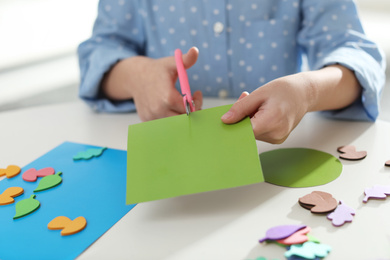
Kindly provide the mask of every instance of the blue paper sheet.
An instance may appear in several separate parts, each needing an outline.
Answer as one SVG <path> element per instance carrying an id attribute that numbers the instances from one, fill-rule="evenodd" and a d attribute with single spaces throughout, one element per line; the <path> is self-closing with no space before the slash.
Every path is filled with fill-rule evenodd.
<path id="1" fill-rule="evenodd" d="M 106 149 L 101 156 L 86 160 L 73 161 L 73 156 L 82 151 L 97 147 L 88 145 L 65 142 L 23 168 L 19 175 L 11 179 L 0 180 L 0 194 L 9 187 L 17 186 L 24 188 L 24 194 L 15 198 L 14 204 L 0 206 L 0 259 L 4 260 L 21 259 L 39 260 L 50 259 L 74 259 L 132 209 L 136 204 L 126 205 L 126 151 L 111 149 Z M 41 177 L 35 182 L 27 182 L 22 179 L 23 172 L 31 168 L 40 169 L 52 166 L 56 172 L 62 171 L 63 180 L 61 184 L 51 189 L 34 193 L 33 190 L 37 187 Z M 87 227 L 79 233 L 68 236 L 60 236 L 60 230 L 49 230 L 46 225 L 57 216 L 66 216 L 73 220 L 81 215 L 87 219 Z M 22 199 L 29 198 L 33 193 L 41 204 L 39 209 L 27 216 L 14 220 L 15 210 L 15 204 Z"/>

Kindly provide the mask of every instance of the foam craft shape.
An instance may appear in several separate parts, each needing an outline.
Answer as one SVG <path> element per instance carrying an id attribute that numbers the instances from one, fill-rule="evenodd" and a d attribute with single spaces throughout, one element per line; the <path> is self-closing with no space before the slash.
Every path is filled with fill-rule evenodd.
<path id="1" fill-rule="evenodd" d="M 24 172 L 22 176 L 23 180 L 30 182 L 34 182 L 36 181 L 38 177 L 44 177 L 49 175 L 53 175 L 55 172 L 54 168 L 50 167 L 46 167 L 39 170 L 34 169 L 36 168 L 31 168 Z"/>
<path id="2" fill-rule="evenodd" d="M 98 157 L 102 155 L 103 151 L 107 149 L 106 147 L 101 147 L 103 148 L 95 148 L 89 149 L 85 151 L 78 152 L 73 158 L 73 160 L 88 160 L 94 157 Z"/>
<path id="3" fill-rule="evenodd" d="M 326 257 L 331 250 L 331 248 L 329 245 L 321 244 L 314 243 L 309 241 L 301 245 L 292 245 L 289 250 L 285 253 L 285 257 L 289 257 L 293 255 L 299 256 L 308 259 L 314 259 L 317 257 Z"/>
<path id="4" fill-rule="evenodd" d="M 150 121 L 129 126 L 128 133 L 127 170 L 127 191 L 126 200 L 128 204 L 155 200 L 246 185 L 264 181 L 256 143 L 249 117 L 235 124 L 228 125 L 221 122 L 221 116 L 228 111 L 231 105 L 227 105 L 193 112 L 188 117 L 186 114 Z"/>
<path id="5" fill-rule="evenodd" d="M 313 192 L 303 197 L 299 198 L 299 204 L 303 207 L 310 210 L 313 213 L 327 213 L 336 209 L 337 205 L 338 205 L 338 201 L 332 197 L 332 195 L 328 193 L 320 191 L 313 191 Z"/>
<path id="6" fill-rule="evenodd" d="M 348 146 L 344 146 L 338 147 L 337 151 L 341 153 L 339 157 L 342 159 L 351 160 L 359 160 L 363 159 L 367 156 L 367 152 L 365 151 L 356 151 L 356 147 L 352 145 L 346 145 Z"/>
<path id="7" fill-rule="evenodd" d="M 299 230 L 303 229 L 307 226 L 303 225 L 279 225 L 281 226 L 276 226 L 271 228 L 266 231 L 266 236 L 258 241 L 261 243 L 267 240 L 280 240 L 286 238 L 290 236 Z"/>
<path id="8" fill-rule="evenodd" d="M 65 142 L 55 147 L 41 156 L 34 155 L 34 160 L 22 168 L 22 173 L 30 168 L 41 169 L 49 165 L 55 169 L 60 169 L 63 173 L 63 183 L 59 186 L 36 195 L 42 206 L 32 214 L 19 219 L 13 220 L 15 212 L 15 205 L 1 206 L 0 211 L 1 233 L 0 238 L 0 259 L 75 259 L 135 206 L 126 204 L 126 151 L 107 148 L 102 156 L 87 161 L 83 160 L 73 161 L 73 157 L 77 152 L 99 147 L 79 143 Z M 62 236 L 58 232 L 50 230 L 46 227 L 50 221 L 60 215 L 66 216 L 73 220 L 80 215 L 88 220 L 88 226 L 82 232 L 69 236 Z M 18 197 L 16 202 L 27 198 L 32 194 L 38 183 L 25 181 L 21 178 L 13 178 L 0 183 L 1 192 L 9 187 L 20 187 L 24 188 L 24 193 Z"/>
<path id="9" fill-rule="evenodd" d="M 54 187 L 58 185 L 62 182 L 62 179 L 60 175 L 63 173 L 61 172 L 56 173 L 58 174 L 53 175 L 49 175 L 42 178 L 38 185 L 38 187 L 33 191 L 36 192 L 37 192 L 49 189 Z"/>
<path id="10" fill-rule="evenodd" d="M 277 242 L 286 245 L 301 244 L 308 241 L 308 237 L 309 236 L 305 235 L 311 231 L 311 229 L 310 227 L 306 227 L 302 229 L 297 231 L 288 237 L 283 239 L 277 240 Z"/>
<path id="11" fill-rule="evenodd" d="M 58 216 L 49 222 L 48 227 L 48 229 L 53 230 L 57 230 L 62 229 L 61 234 L 63 236 L 72 235 L 77 233 L 81 231 L 86 227 L 87 223 L 86 219 L 82 216 L 78 217 L 73 220 L 72 220 L 65 216 Z"/>
<path id="12" fill-rule="evenodd" d="M 388 196 L 386 195 L 390 195 L 390 186 L 378 185 L 376 185 L 370 188 L 366 188 L 364 192 L 365 194 L 363 201 L 365 204 L 370 198 L 379 199 L 384 199 Z"/>
<path id="13" fill-rule="evenodd" d="M 328 220 L 332 220 L 332 223 L 333 225 L 338 227 L 343 225 L 344 223 L 348 222 L 352 222 L 353 218 L 353 215 L 355 215 L 355 210 L 347 205 L 341 200 L 340 200 L 339 204 L 334 212 L 331 213 L 327 215 Z"/>
<path id="14" fill-rule="evenodd" d="M 13 218 L 15 219 L 20 218 L 32 213 L 40 207 L 40 202 L 34 198 L 37 196 L 33 194 L 29 198 L 22 200 L 17 203 L 16 202 L 15 209 L 16 213 L 14 217 Z"/>
<path id="15" fill-rule="evenodd" d="M 315 237 L 311 236 L 313 235 L 307 234 L 308 240 L 309 241 L 313 242 L 314 243 L 320 243 L 320 240 Z"/>
<path id="16" fill-rule="evenodd" d="M 8 178 L 12 178 L 16 176 L 21 172 L 21 168 L 19 166 L 13 165 L 8 165 L 6 169 L 0 168 L 0 177 L 5 175 Z"/>
<path id="17" fill-rule="evenodd" d="M 260 153 L 260 159 L 265 181 L 269 183 L 286 187 L 309 187 L 323 185 L 332 181 L 339 177 L 342 171 L 342 164 L 337 158 L 330 154 L 318 150 L 303 148 L 283 148 Z"/>
<path id="18" fill-rule="evenodd" d="M 388 160 L 385 162 L 385 166 L 390 166 L 390 160 Z"/>
<path id="19" fill-rule="evenodd" d="M 0 195 L 0 205 L 6 205 L 14 203 L 14 197 L 16 197 L 21 195 L 24 193 L 24 189 L 20 187 L 9 187 L 1 194 Z"/>

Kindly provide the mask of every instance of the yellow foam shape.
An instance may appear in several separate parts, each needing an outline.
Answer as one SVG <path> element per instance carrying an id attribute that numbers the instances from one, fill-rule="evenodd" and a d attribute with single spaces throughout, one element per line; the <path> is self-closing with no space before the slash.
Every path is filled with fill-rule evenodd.
<path id="1" fill-rule="evenodd" d="M 1 194 L 0 195 L 0 205 L 6 205 L 14 203 L 14 197 L 20 196 L 20 195 L 24 193 L 24 189 L 20 187 L 9 187 Z"/>
<path id="2" fill-rule="evenodd" d="M 21 168 L 19 166 L 13 165 L 9 165 L 6 169 L 0 168 L 0 177 L 6 175 L 7 178 L 11 178 L 16 176 L 17 175 L 21 172 Z"/>
<path id="3" fill-rule="evenodd" d="M 62 229 L 61 234 L 62 236 L 71 235 L 79 232 L 85 228 L 87 224 L 87 222 L 85 218 L 81 216 L 73 220 L 73 221 L 67 217 L 63 216 L 59 216 L 50 221 L 48 225 L 48 229 L 53 230 L 57 230 Z"/>

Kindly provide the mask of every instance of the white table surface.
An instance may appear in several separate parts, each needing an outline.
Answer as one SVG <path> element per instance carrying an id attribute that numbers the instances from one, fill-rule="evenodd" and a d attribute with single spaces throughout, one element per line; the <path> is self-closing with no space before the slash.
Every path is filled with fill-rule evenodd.
<path id="1" fill-rule="evenodd" d="M 270 244 L 264 245 L 257 242 L 270 227 L 287 224 L 305 224 L 312 228 L 311 234 L 333 248 L 330 254 L 324 259 L 390 259 L 390 197 L 386 200 L 369 200 L 367 204 L 363 204 L 364 189 L 377 184 L 390 185 L 390 168 L 384 166 L 384 162 L 390 159 L 390 123 L 381 120 L 375 123 L 339 121 L 326 119 L 314 112 L 305 116 L 301 123 L 292 133 L 286 142 L 281 145 L 272 145 L 257 141 L 259 153 L 279 148 L 296 147 L 311 148 L 326 152 L 338 157 L 337 147 L 348 144 L 353 144 L 360 150 L 366 150 L 369 154 L 364 160 L 353 162 L 342 160 L 343 168 L 341 176 L 332 182 L 322 186 L 306 188 L 285 188 L 266 183 L 262 183 L 230 189 L 197 194 L 139 204 L 126 215 L 83 253 L 79 256 L 79 260 L 90 259 L 197 259 L 254 259 L 259 256 L 283 259 L 284 248 Z M 0 113 L 0 168 L 12 164 L 24 166 L 65 141 L 69 141 L 126 150 L 128 124 L 141 122 L 136 114 L 101 114 L 95 113 L 83 103 L 77 102 L 31 108 Z M 341 227 L 334 227 L 325 215 L 315 215 L 298 205 L 298 199 L 315 190 L 330 192 L 337 200 L 342 200 L 357 211 L 353 221 Z M 218 100 L 206 99 L 204 108 L 232 103 L 232 100 Z"/>

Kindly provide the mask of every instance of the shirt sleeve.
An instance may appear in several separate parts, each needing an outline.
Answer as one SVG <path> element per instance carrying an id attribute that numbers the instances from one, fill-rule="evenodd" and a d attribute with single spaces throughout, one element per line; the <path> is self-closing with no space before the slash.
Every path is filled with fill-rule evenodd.
<path id="1" fill-rule="evenodd" d="M 135 111 L 135 106 L 133 100 L 117 101 L 108 100 L 100 90 L 100 85 L 105 73 L 109 71 L 117 62 L 123 59 L 137 55 L 142 55 L 144 46 L 144 37 L 142 29 L 142 21 L 137 12 L 137 7 L 133 5 L 135 1 L 118 1 L 100 0 L 98 7 L 98 15 L 95 22 L 92 35 L 90 38 L 80 44 L 78 48 L 78 54 L 81 80 L 79 91 L 79 96 L 84 100 L 95 110 L 101 112 L 126 112 Z"/>
<path id="2" fill-rule="evenodd" d="M 339 64 L 353 71 L 362 88 L 362 92 L 361 97 L 352 104 L 344 109 L 321 112 L 328 116 L 342 119 L 375 121 L 378 115 L 379 111 L 380 96 L 385 82 L 385 59 L 384 54 L 375 43 L 369 40 L 365 34 L 360 21 L 355 3 L 351 0 L 305 0 L 302 6 L 302 26 L 298 36 L 298 43 L 307 57 L 309 68 L 314 70 L 319 69 L 332 64 Z"/>

